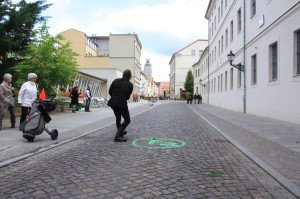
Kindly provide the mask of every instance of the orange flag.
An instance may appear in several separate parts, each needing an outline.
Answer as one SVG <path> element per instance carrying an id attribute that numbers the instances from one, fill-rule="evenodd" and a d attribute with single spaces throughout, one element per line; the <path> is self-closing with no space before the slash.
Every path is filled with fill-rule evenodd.
<path id="1" fill-rule="evenodd" d="M 45 88 L 43 88 L 39 96 L 40 99 L 44 101 L 45 99 L 46 101 L 46 93 L 44 89 Z"/>

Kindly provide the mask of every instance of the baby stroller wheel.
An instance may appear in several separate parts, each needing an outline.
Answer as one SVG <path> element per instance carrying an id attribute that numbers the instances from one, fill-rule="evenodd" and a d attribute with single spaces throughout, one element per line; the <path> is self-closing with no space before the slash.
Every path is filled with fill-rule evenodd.
<path id="1" fill-rule="evenodd" d="M 50 134 L 51 134 L 51 138 L 52 140 L 56 140 L 58 137 L 58 130 L 57 129 L 53 129 Z"/>
<path id="2" fill-rule="evenodd" d="M 30 133 L 23 133 L 23 137 L 26 139 L 28 140 L 26 141 L 33 142 L 35 138 L 35 135 Z"/>

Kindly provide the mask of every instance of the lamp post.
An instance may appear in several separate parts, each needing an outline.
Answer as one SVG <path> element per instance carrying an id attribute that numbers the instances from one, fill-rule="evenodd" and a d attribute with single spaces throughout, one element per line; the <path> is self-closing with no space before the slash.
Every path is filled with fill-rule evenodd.
<path id="1" fill-rule="evenodd" d="M 230 65 L 239 70 L 242 72 L 244 72 L 244 89 L 243 93 L 244 91 L 243 100 L 243 112 L 246 113 L 246 86 L 245 71 L 245 66 L 240 63 L 236 64 L 233 64 L 233 62 L 235 58 L 235 55 L 231 50 L 230 53 L 227 55 L 229 63 L 230 63 Z"/>

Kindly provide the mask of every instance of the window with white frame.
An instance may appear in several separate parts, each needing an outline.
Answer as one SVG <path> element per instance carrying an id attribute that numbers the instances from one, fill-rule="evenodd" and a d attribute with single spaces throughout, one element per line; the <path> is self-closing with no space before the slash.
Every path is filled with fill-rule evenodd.
<path id="1" fill-rule="evenodd" d="M 214 78 L 214 92 L 216 92 L 216 78 Z"/>
<path id="2" fill-rule="evenodd" d="M 227 87 L 228 75 L 226 70 L 225 75 L 225 92 L 227 89 Z"/>
<path id="3" fill-rule="evenodd" d="M 251 18 L 256 15 L 256 0 L 251 0 L 250 8 Z"/>
<path id="4" fill-rule="evenodd" d="M 233 31 L 234 33 L 233 26 L 233 19 L 230 24 L 230 42 L 234 41 L 233 40 Z"/>
<path id="5" fill-rule="evenodd" d="M 195 54 L 195 50 L 191 50 L 191 56 L 193 56 L 194 58 Z"/>
<path id="6" fill-rule="evenodd" d="M 214 18 L 214 30 L 216 30 L 216 15 Z"/>
<path id="7" fill-rule="evenodd" d="M 275 43 L 271 44 L 269 48 L 270 50 L 270 54 L 269 52 L 270 58 L 270 65 L 269 63 L 270 70 L 269 77 L 271 78 L 268 80 L 272 81 L 276 81 L 278 78 L 278 45 L 276 41 Z"/>
<path id="8" fill-rule="evenodd" d="M 220 14 L 221 11 L 219 6 L 218 8 L 218 23 L 220 23 L 220 19 L 221 13 Z"/>
<path id="9" fill-rule="evenodd" d="M 228 29 L 226 29 L 225 32 L 225 46 L 227 49 L 228 45 Z"/>
<path id="10" fill-rule="evenodd" d="M 215 55 L 214 56 L 215 59 L 214 60 L 216 61 L 217 50 L 215 45 L 214 51 Z"/>
<path id="11" fill-rule="evenodd" d="M 256 54 L 254 55 L 252 55 L 251 58 L 251 84 L 253 85 L 257 84 L 257 58 Z"/>
<path id="12" fill-rule="evenodd" d="M 218 93 L 220 90 L 220 76 L 218 76 Z"/>
<path id="13" fill-rule="evenodd" d="M 221 53 L 225 52 L 224 51 L 224 41 L 223 36 L 222 34 L 221 41 Z"/>
<path id="14" fill-rule="evenodd" d="M 230 71 L 230 89 L 233 89 L 233 68 L 231 68 Z"/>
<path id="15" fill-rule="evenodd" d="M 225 8 L 226 8 L 228 4 L 227 0 L 225 0 Z"/>
<path id="16" fill-rule="evenodd" d="M 237 87 L 240 88 L 241 88 L 241 72 L 242 74 L 241 70 L 238 70 L 237 84 Z"/>
<path id="17" fill-rule="evenodd" d="M 218 42 L 218 56 L 220 56 L 221 44 L 220 39 Z"/>
<path id="18" fill-rule="evenodd" d="M 295 71 L 294 69 L 295 73 L 293 73 L 297 76 L 300 75 L 300 30 L 297 30 L 295 33 L 296 50 L 296 58 Z"/>
<path id="19" fill-rule="evenodd" d="M 240 33 L 241 31 L 242 22 L 241 15 L 241 8 L 240 8 L 237 13 L 237 32 Z"/>
<path id="20" fill-rule="evenodd" d="M 221 0 L 221 17 L 223 17 L 223 13 L 224 7 L 223 9 L 224 4 L 223 6 L 223 0 Z"/>
<path id="21" fill-rule="evenodd" d="M 220 82 L 221 80 L 220 85 L 220 91 L 223 91 L 223 74 L 221 74 Z"/>

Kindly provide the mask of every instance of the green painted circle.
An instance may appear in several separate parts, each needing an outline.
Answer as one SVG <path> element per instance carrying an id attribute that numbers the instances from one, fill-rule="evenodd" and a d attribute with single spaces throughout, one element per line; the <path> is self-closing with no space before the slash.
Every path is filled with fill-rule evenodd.
<path id="1" fill-rule="evenodd" d="M 187 144 L 183 141 L 174 139 L 166 138 L 157 138 L 159 139 L 153 138 L 139 138 L 141 139 L 137 139 L 132 142 L 132 145 L 136 147 L 147 148 L 158 148 L 162 149 L 175 148 L 182 147 Z"/>

